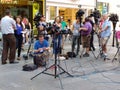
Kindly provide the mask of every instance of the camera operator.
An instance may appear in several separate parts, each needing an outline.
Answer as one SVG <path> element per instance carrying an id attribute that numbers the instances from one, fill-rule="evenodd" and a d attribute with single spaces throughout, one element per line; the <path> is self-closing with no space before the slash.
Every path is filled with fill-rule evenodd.
<path id="1" fill-rule="evenodd" d="M 85 57 L 89 57 L 89 53 L 90 41 L 91 35 L 90 34 L 92 30 L 92 26 L 88 17 L 86 17 L 85 20 L 85 25 L 84 23 L 83 27 L 82 27 L 78 30 L 81 31 L 82 39 L 81 37 L 82 41 L 83 48 L 86 48 L 86 53 L 82 56 Z"/>
<path id="2" fill-rule="evenodd" d="M 77 44 L 77 48 L 76 53 L 77 56 L 79 51 L 80 45 L 80 34 L 79 30 L 80 26 L 80 21 L 79 17 L 76 17 L 76 21 L 74 22 L 72 27 L 73 33 L 72 46 L 72 52 L 74 52 L 75 48 L 76 43 Z"/>
<path id="3" fill-rule="evenodd" d="M 45 16 L 43 15 L 42 14 L 39 18 L 38 24 L 36 25 L 38 30 L 38 35 L 41 35 L 39 34 L 44 35 L 44 38 L 48 41 L 49 38 L 47 34 L 46 25 L 47 25 Z"/>

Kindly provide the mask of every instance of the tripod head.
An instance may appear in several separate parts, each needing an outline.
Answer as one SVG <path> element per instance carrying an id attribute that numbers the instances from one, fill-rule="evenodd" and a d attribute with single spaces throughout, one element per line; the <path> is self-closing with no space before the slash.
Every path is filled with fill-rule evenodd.
<path id="1" fill-rule="evenodd" d="M 100 11 L 95 8 L 94 11 L 89 15 L 94 17 L 95 24 L 98 25 L 99 21 L 99 19 L 101 16 L 101 15 Z"/>
<path id="2" fill-rule="evenodd" d="M 113 24 L 113 41 L 112 45 L 114 48 L 114 44 L 115 32 L 116 32 L 115 29 L 116 25 L 119 20 L 118 19 L 118 15 L 116 14 L 111 14 L 109 19 Z M 116 46 L 118 47 L 117 37 L 116 40 Z"/>

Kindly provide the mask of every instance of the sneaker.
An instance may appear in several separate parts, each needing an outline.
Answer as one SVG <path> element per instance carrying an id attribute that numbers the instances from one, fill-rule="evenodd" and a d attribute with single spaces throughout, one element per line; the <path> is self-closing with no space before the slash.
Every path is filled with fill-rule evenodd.
<path id="1" fill-rule="evenodd" d="M 89 55 L 90 54 L 87 53 L 83 54 L 83 57 L 89 57 Z"/>
<path id="2" fill-rule="evenodd" d="M 23 45 L 29 45 L 29 43 L 27 42 Z"/>
<path id="3" fill-rule="evenodd" d="M 21 60 L 21 57 L 17 57 L 17 60 Z"/>

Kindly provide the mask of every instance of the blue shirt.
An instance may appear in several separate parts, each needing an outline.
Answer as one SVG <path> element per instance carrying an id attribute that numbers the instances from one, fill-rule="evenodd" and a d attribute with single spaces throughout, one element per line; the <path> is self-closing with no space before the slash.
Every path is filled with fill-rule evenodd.
<path id="1" fill-rule="evenodd" d="M 17 35 L 21 35 L 23 30 L 22 26 L 18 26 L 16 23 L 16 31 L 17 29 L 16 33 Z"/>
<path id="2" fill-rule="evenodd" d="M 44 40 L 41 44 L 39 40 L 37 40 L 34 45 L 34 50 L 38 50 L 40 48 L 49 47 L 49 44 L 47 40 Z M 43 50 L 43 52 L 44 52 L 44 51 Z M 41 53 L 41 52 L 40 51 L 40 53 Z"/>
<path id="3" fill-rule="evenodd" d="M 107 20 L 103 22 L 102 29 L 106 28 L 108 25 L 108 29 L 102 32 L 101 33 L 101 37 L 104 38 L 110 36 L 111 32 L 111 25 L 110 21 Z"/>
<path id="4" fill-rule="evenodd" d="M 76 23 L 73 23 L 74 30 L 73 33 L 74 36 L 79 36 L 80 34 L 79 30 L 80 26 L 80 23 L 74 22 Z"/>

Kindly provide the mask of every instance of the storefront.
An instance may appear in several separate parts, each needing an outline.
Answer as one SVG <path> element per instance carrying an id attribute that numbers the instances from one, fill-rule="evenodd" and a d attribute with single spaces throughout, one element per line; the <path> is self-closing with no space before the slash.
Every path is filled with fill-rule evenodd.
<path id="1" fill-rule="evenodd" d="M 36 13 L 39 12 L 42 14 L 45 14 L 45 0 L 0 0 L 0 17 L 3 17 L 4 16 L 4 12 L 7 8 L 11 8 L 10 9 L 12 13 L 13 17 L 19 15 L 23 16 L 21 17 L 27 16 L 25 17 L 29 18 L 30 22 L 33 23 L 33 19 Z"/>
<path id="2" fill-rule="evenodd" d="M 91 14 L 91 9 L 92 11 L 95 7 L 95 0 L 46 0 L 46 13 L 47 21 L 51 21 L 49 22 L 53 21 L 56 16 L 63 16 L 65 21 L 68 23 L 69 20 L 71 20 L 71 24 L 75 19 L 75 15 L 76 13 L 80 8 L 84 10 L 85 12 L 85 16 L 87 16 L 90 12 Z M 80 7 L 77 6 L 82 6 Z"/>
<path id="3" fill-rule="evenodd" d="M 101 13 L 102 14 L 110 12 L 109 11 L 109 3 L 105 2 L 97 2 L 97 8 Z"/>

